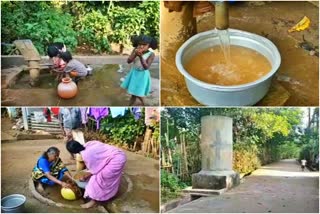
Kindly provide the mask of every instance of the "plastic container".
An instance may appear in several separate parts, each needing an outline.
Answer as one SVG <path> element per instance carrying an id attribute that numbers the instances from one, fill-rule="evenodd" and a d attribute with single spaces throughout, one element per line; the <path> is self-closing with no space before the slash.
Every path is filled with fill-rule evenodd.
<path id="1" fill-rule="evenodd" d="M 229 29 L 230 40 L 230 44 L 249 48 L 254 50 L 265 56 L 272 66 L 271 70 L 266 75 L 255 81 L 246 84 L 230 86 L 224 86 L 207 83 L 199 80 L 190 75 L 184 68 L 184 64 L 195 55 L 203 50 L 207 49 L 207 48 L 220 45 L 220 42 L 216 30 L 207 31 L 195 35 L 186 41 L 179 49 L 176 54 L 176 66 L 185 79 L 187 87 L 191 95 L 200 103 L 204 105 L 217 106 L 245 106 L 254 105 L 266 95 L 270 87 L 272 78 L 280 66 L 281 60 L 280 54 L 276 46 L 271 41 L 264 37 L 251 33 L 239 30 Z"/>
<path id="2" fill-rule="evenodd" d="M 20 213 L 24 212 L 24 206 L 26 201 L 26 197 L 24 195 L 18 194 L 13 194 L 2 198 L 1 201 L 1 212 L 6 213 Z"/>

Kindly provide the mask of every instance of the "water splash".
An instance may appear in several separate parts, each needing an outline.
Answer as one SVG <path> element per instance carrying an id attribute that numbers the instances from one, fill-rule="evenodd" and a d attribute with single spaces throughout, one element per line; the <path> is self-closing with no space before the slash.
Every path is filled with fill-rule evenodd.
<path id="1" fill-rule="evenodd" d="M 223 52 L 225 60 L 227 65 L 231 65 L 230 47 L 230 38 L 228 29 L 224 30 L 222 30 L 216 29 L 218 37 L 219 37 L 220 42 L 220 46 Z"/>

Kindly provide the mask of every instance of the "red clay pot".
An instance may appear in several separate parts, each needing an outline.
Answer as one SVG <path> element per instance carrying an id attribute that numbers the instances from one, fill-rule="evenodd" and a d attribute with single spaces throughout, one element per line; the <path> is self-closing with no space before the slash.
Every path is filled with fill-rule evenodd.
<path id="1" fill-rule="evenodd" d="M 63 98 L 64 99 L 68 99 L 72 98 L 76 96 L 78 91 L 77 85 L 71 80 L 73 79 L 66 77 L 68 78 L 63 78 L 61 83 L 58 85 L 57 90 L 59 97 Z"/>

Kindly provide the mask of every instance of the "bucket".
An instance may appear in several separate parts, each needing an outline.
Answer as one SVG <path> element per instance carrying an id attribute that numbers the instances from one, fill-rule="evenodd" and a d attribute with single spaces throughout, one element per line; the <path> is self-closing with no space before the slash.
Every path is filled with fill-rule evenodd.
<path id="1" fill-rule="evenodd" d="M 230 45 L 236 45 L 255 50 L 264 56 L 270 63 L 272 68 L 266 75 L 255 81 L 246 84 L 230 86 L 224 86 L 207 83 L 199 80 L 192 76 L 185 70 L 184 65 L 186 63 L 196 54 L 210 47 L 221 45 L 216 30 L 212 30 L 197 34 L 186 41 L 179 49 L 176 54 L 176 66 L 185 79 L 187 87 L 191 95 L 200 103 L 204 105 L 217 106 L 248 106 L 256 104 L 259 101 L 266 95 L 270 87 L 272 78 L 280 66 L 281 60 L 280 54 L 276 46 L 271 41 L 264 37 L 251 33 L 239 30 L 229 29 L 230 41 Z"/>
<path id="2" fill-rule="evenodd" d="M 26 201 L 26 197 L 24 195 L 18 194 L 14 194 L 7 196 L 1 199 L 1 211 L 5 213 L 20 213 L 24 212 L 24 205 Z"/>

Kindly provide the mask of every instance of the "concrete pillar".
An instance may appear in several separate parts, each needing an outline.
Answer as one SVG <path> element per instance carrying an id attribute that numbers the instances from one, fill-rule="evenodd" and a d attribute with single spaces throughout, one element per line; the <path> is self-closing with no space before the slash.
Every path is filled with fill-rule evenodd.
<path id="1" fill-rule="evenodd" d="M 30 80 L 30 84 L 33 86 L 37 86 L 39 83 L 40 70 L 40 66 L 39 65 L 40 61 L 35 61 L 35 60 L 33 61 L 29 61 L 29 68 Z"/>
<path id="2" fill-rule="evenodd" d="M 24 128 L 24 130 L 28 130 L 28 117 L 27 108 L 25 107 L 20 108 L 22 109 L 22 116 Z"/>
<path id="3" fill-rule="evenodd" d="M 232 124 L 232 118 L 220 116 L 205 116 L 201 118 L 201 143 L 202 165 L 202 169 L 199 173 L 193 174 L 192 179 L 192 184 L 193 188 L 202 189 L 228 189 L 235 185 L 239 184 L 239 174 L 233 171 L 232 165 L 233 147 Z"/>

